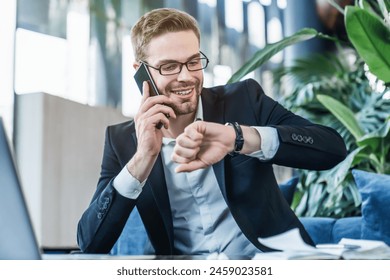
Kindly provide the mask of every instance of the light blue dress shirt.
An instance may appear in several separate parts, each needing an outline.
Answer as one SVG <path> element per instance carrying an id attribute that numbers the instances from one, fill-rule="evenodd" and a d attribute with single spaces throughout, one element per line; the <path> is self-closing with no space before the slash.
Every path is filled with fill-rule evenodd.
<path id="1" fill-rule="evenodd" d="M 175 139 L 163 138 L 161 154 L 172 214 L 176 249 L 183 254 L 190 255 L 218 253 L 223 253 L 229 256 L 239 255 L 252 256 L 260 251 L 245 237 L 235 221 L 223 197 L 212 167 L 188 172 L 178 173 L 174 171 L 178 164 L 172 161 L 171 157 L 175 144 Z M 279 146 L 279 140 L 275 128 L 267 127 L 254 127 L 262 137 L 261 150 L 251 154 L 249 156 L 256 157 L 260 160 L 268 160 L 274 156 Z M 120 194 L 131 199 L 136 199 L 141 192 L 145 182 L 141 183 L 130 174 L 125 166 L 114 180 L 113 185 Z M 196 119 L 202 119 L 203 112 L 200 100 Z"/>

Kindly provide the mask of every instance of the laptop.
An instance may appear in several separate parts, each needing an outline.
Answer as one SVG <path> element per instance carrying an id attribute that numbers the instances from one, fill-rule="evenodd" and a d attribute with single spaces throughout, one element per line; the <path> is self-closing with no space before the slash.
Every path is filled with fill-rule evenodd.
<path id="1" fill-rule="evenodd" d="M 11 146 L 8 140 L 2 118 L 0 116 L 0 260 L 32 260 L 41 259 L 41 252 L 37 242 L 35 234 L 26 204 L 20 182 Z"/>

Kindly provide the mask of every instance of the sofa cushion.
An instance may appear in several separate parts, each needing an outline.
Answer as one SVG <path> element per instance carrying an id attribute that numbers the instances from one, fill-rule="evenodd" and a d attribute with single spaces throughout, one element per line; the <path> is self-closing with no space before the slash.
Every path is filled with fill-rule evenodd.
<path id="1" fill-rule="evenodd" d="M 292 204 L 293 198 L 299 178 L 300 177 L 296 176 L 278 185 L 288 203 L 290 205 Z"/>
<path id="2" fill-rule="evenodd" d="M 390 245 L 390 217 L 388 209 L 390 202 L 390 176 L 388 175 L 377 174 L 359 170 L 351 170 L 361 196 L 362 202 L 362 216 L 363 218 L 362 223 L 361 238 L 363 239 L 376 240 L 380 240 Z"/>
<path id="3" fill-rule="evenodd" d="M 333 218 L 325 217 L 300 217 L 300 220 L 311 237 L 315 244 L 332 243 L 338 243 L 342 238 L 361 239 L 361 229 L 362 217 L 349 217 L 337 219 Z"/>
<path id="4" fill-rule="evenodd" d="M 333 227 L 332 234 L 332 242 L 330 243 L 339 243 L 339 242 L 342 238 L 359 239 L 361 238 L 361 231 L 362 217 L 358 216 L 356 217 L 348 217 L 337 219 Z"/>
<path id="5" fill-rule="evenodd" d="M 332 242 L 333 240 L 332 233 L 335 222 L 336 224 L 336 219 L 332 218 L 322 217 L 301 217 L 300 220 L 303 225 L 315 244 L 330 243 L 334 243 Z"/>

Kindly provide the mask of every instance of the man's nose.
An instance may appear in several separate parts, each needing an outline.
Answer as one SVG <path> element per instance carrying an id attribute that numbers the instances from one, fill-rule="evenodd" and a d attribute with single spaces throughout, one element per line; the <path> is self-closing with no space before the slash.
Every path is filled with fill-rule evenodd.
<path id="1" fill-rule="evenodd" d="M 188 80 L 192 78 L 191 72 L 188 69 L 186 65 L 182 65 L 182 67 L 181 71 L 178 75 L 177 79 L 180 81 Z"/>

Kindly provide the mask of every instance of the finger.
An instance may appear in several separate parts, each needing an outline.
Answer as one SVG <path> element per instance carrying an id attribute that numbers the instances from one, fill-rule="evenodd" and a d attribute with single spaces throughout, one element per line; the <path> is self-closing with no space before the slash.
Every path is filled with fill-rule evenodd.
<path id="1" fill-rule="evenodd" d="M 182 134 L 177 137 L 176 142 L 175 149 L 185 148 L 188 149 L 193 149 L 197 148 L 201 145 L 201 141 L 202 137 L 196 137 L 198 138 L 194 140 L 187 135 L 186 134 Z"/>
<path id="2" fill-rule="evenodd" d="M 148 103 L 150 104 L 149 98 L 149 86 L 147 82 L 145 81 L 143 82 L 142 91 L 142 96 L 140 106 L 138 110 L 138 111 L 137 115 L 142 114 L 143 114 L 148 111 L 148 110 L 152 105 L 147 105 Z"/>
<path id="3" fill-rule="evenodd" d="M 191 148 L 199 147 L 201 145 L 203 138 L 203 134 L 199 133 L 195 127 L 187 126 L 182 134 L 177 137 L 176 141 L 176 145 L 180 147 Z"/>
<path id="4" fill-rule="evenodd" d="M 160 120 L 164 122 L 164 124 L 168 125 L 169 123 L 168 121 L 171 117 L 175 119 L 176 118 L 176 114 L 174 113 L 173 109 L 168 106 L 161 104 L 154 104 L 151 108 L 150 105 L 151 105 L 148 100 L 141 106 L 141 107 L 137 115 L 136 114 L 136 118 L 138 121 L 147 120 L 153 120 L 153 122 Z"/>
<path id="5" fill-rule="evenodd" d="M 142 103 L 138 113 L 141 114 L 146 115 L 144 116 L 149 117 L 156 114 L 161 113 L 165 114 L 168 118 L 172 118 L 176 119 L 176 115 L 174 111 L 169 105 L 164 103 L 160 101 L 160 96 L 155 96 L 157 97 L 152 97 L 148 98 Z"/>
<path id="6" fill-rule="evenodd" d="M 200 169 L 205 168 L 205 164 L 199 160 L 195 160 L 197 161 L 192 161 L 188 163 L 184 163 L 179 165 L 179 166 L 175 168 L 175 172 L 178 173 L 185 172 L 189 172 Z"/>
<path id="7" fill-rule="evenodd" d="M 143 95 L 142 93 L 143 96 L 142 101 L 144 101 L 149 97 L 150 97 L 149 87 L 149 83 L 146 81 L 144 81 L 142 87 L 142 91 Z"/>
<path id="8" fill-rule="evenodd" d="M 192 129 L 185 130 L 184 134 L 188 137 L 188 139 L 192 140 L 193 142 L 197 143 L 201 142 L 203 138 L 203 134 L 199 133 L 195 128 L 190 128 Z"/>
<path id="9" fill-rule="evenodd" d="M 158 117 L 157 118 L 157 123 L 155 123 L 155 125 L 157 129 L 161 129 L 164 125 L 165 130 L 166 129 L 170 128 L 169 127 L 170 122 L 169 121 L 170 118 L 169 115 L 162 113 L 160 113 L 154 116 Z"/>
<path id="10" fill-rule="evenodd" d="M 188 162 L 195 159 L 199 151 L 199 149 L 198 147 L 193 149 L 179 148 L 177 148 L 175 147 L 174 151 L 171 157 L 172 161 L 179 163 Z"/>
<path id="11" fill-rule="evenodd" d="M 191 159 L 184 157 L 183 157 L 176 155 L 172 155 L 172 161 L 179 164 L 183 164 L 191 162 Z"/>
<path id="12" fill-rule="evenodd" d="M 153 106 L 157 111 L 162 112 L 168 119 L 172 117 L 172 118 L 176 119 L 176 115 L 174 111 L 169 105 L 163 104 L 157 104 Z"/>
<path id="13" fill-rule="evenodd" d="M 203 121 L 197 121 L 192 123 L 185 128 L 184 132 L 192 138 L 195 139 L 197 139 L 197 137 L 203 137 L 204 134 L 206 129 L 206 123 Z"/>

